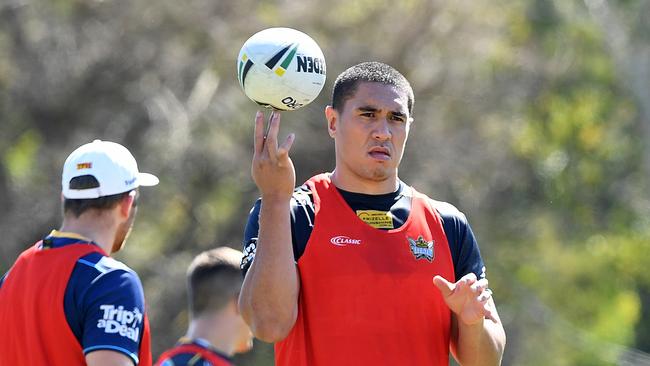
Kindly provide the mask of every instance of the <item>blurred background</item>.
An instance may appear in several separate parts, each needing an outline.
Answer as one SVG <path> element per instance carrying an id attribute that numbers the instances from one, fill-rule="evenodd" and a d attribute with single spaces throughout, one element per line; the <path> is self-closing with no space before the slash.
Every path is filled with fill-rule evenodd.
<path id="1" fill-rule="evenodd" d="M 503 365 L 650 365 L 650 39 L 650 2 L 642 0 L 404 0 L 399 2 L 376 0 L 285 1 L 153 0 L 1 0 L 0 5 L 0 208 L 0 273 L 6 272 L 20 252 L 60 224 L 60 171 L 65 157 L 77 146 L 97 138 L 121 142 L 133 151 L 142 169 L 161 176 L 161 186 L 143 191 L 139 216 L 126 249 L 116 256 L 141 274 L 152 324 L 154 357 L 184 334 L 187 322 L 184 273 L 193 255 L 220 244 L 240 248 L 245 220 L 258 192 L 250 176 L 253 119 L 257 106 L 244 96 L 237 81 L 235 60 L 243 41 L 259 30 L 273 26 L 289 26 L 306 32 L 323 48 L 329 80 L 320 96 L 306 108 L 283 114 L 281 134 L 297 133 L 292 153 L 299 184 L 313 174 L 333 169 L 333 144 L 327 133 L 323 113 L 335 76 L 348 67 L 361 61 L 376 60 L 392 64 L 410 80 L 416 93 L 415 122 L 400 171 L 401 178 L 435 199 L 451 202 L 466 213 L 479 240 L 494 295 L 509 337 Z M 256 341 L 254 351 L 236 358 L 238 365 L 272 365 L 272 346 Z"/>

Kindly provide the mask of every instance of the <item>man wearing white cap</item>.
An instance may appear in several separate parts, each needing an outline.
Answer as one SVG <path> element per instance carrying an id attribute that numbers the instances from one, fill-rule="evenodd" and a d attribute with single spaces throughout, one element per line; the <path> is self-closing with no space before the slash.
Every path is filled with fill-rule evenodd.
<path id="1" fill-rule="evenodd" d="M 63 167 L 62 190 L 64 219 L 60 229 L 55 230 L 21 254 L 10 270 L 0 280 L 0 365 L 151 365 L 150 335 L 145 309 L 142 285 L 136 273 L 128 267 L 109 256 L 122 248 L 134 221 L 139 186 L 152 186 L 158 184 L 158 178 L 153 175 L 139 172 L 135 159 L 125 147 L 116 143 L 96 140 L 80 147 L 70 154 Z"/>

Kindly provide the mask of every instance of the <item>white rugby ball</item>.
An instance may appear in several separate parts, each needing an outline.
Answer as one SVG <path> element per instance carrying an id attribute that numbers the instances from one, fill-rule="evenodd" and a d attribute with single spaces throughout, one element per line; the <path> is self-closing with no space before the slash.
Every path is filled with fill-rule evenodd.
<path id="1" fill-rule="evenodd" d="M 238 80 L 245 94 L 252 100 L 260 105 L 280 110 L 295 110 L 312 102 L 319 94 L 325 84 L 326 74 L 326 65 L 322 51 L 316 42 L 307 34 L 291 28 L 269 28 L 253 34 L 242 46 L 237 61 Z"/>

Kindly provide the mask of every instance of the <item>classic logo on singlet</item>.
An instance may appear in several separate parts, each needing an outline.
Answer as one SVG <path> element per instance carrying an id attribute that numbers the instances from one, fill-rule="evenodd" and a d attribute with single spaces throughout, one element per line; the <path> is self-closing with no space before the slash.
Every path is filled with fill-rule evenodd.
<path id="1" fill-rule="evenodd" d="M 143 313 L 138 308 L 134 307 L 133 311 L 125 310 L 123 306 L 116 307 L 113 305 L 101 305 L 100 308 L 103 312 L 103 318 L 98 320 L 97 328 L 104 328 L 105 333 L 112 334 L 119 334 L 120 336 L 128 338 L 138 343 L 140 329 L 138 326 L 143 322 Z"/>
<path id="2" fill-rule="evenodd" d="M 330 239 L 330 242 L 335 245 L 338 246 L 356 245 L 360 245 L 362 240 L 358 239 L 354 239 L 347 236 L 335 236 Z"/>
<path id="3" fill-rule="evenodd" d="M 435 256 L 434 251 L 434 241 L 427 242 L 421 234 L 416 240 L 406 237 L 409 243 L 410 249 L 416 260 L 421 259 L 425 259 L 431 262 Z"/>

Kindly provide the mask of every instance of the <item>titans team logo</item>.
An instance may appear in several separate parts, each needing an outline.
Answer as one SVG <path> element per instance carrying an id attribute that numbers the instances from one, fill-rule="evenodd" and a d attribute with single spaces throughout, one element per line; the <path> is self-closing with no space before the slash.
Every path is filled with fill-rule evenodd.
<path id="1" fill-rule="evenodd" d="M 421 234 L 416 240 L 407 237 L 410 247 L 410 249 L 416 260 L 422 259 L 426 259 L 431 263 L 435 256 L 434 249 L 434 241 L 427 242 Z"/>

